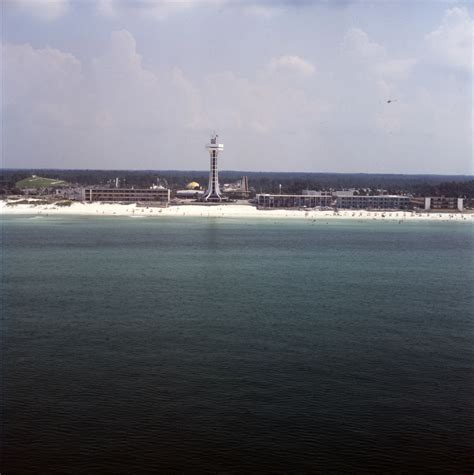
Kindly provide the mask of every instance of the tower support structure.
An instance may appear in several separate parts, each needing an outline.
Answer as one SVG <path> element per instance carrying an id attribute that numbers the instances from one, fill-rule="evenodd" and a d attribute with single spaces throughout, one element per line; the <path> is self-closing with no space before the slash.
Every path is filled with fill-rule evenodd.
<path id="1" fill-rule="evenodd" d="M 209 183 L 208 188 L 202 199 L 203 201 L 212 202 L 218 202 L 222 201 L 222 196 L 220 190 L 218 176 L 218 172 L 217 161 L 219 152 L 224 150 L 224 145 L 218 143 L 218 135 L 215 134 L 211 136 L 210 141 L 206 146 L 206 148 L 209 152 L 210 156 L 210 168 Z"/>

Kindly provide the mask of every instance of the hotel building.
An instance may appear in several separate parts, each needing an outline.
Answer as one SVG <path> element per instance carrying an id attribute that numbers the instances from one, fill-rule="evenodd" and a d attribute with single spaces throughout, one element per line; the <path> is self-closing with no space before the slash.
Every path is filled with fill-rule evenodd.
<path id="1" fill-rule="evenodd" d="M 305 208 L 328 207 L 332 205 L 332 196 L 328 195 L 307 195 L 261 194 L 257 194 L 256 198 L 257 202 L 257 208 L 261 209 L 284 208 Z"/>
<path id="2" fill-rule="evenodd" d="M 84 191 L 84 201 L 89 202 L 97 201 L 104 202 L 152 202 L 167 206 L 170 200 L 170 190 L 160 187 L 143 189 L 125 188 L 86 188 Z"/>
<path id="3" fill-rule="evenodd" d="M 401 195 L 382 195 L 370 196 L 362 195 L 344 196 L 336 195 L 336 207 L 343 209 L 409 209 L 410 205 L 410 197 Z"/>

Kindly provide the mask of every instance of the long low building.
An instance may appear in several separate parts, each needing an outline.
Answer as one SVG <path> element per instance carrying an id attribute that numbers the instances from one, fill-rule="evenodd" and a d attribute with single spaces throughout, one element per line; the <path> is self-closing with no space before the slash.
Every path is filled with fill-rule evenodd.
<path id="1" fill-rule="evenodd" d="M 166 205 L 170 202 L 170 190 L 163 188 L 150 188 L 146 189 L 124 188 L 86 188 L 84 191 L 84 201 L 89 202 L 97 201 L 104 202 L 154 202 Z"/>
<path id="2" fill-rule="evenodd" d="M 410 197 L 401 195 L 378 195 L 374 196 L 360 195 L 355 195 L 351 196 L 337 196 L 336 203 L 337 208 L 346 209 L 408 209 L 410 206 Z"/>
<path id="3" fill-rule="evenodd" d="M 329 207 L 332 203 L 332 197 L 325 195 L 303 195 L 257 194 L 256 198 L 257 200 L 257 207 L 262 209 L 281 208 L 306 208 Z"/>

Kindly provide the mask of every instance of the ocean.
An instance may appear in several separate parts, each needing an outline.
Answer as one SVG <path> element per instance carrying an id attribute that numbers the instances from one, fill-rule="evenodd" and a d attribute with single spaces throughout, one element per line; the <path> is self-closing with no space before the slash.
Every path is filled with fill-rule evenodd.
<path id="1" fill-rule="evenodd" d="M 110 473 L 119 474 L 168 472 L 377 473 L 472 473 L 474 466 L 474 309 L 473 226 L 469 224 L 283 220 L 18 216 L 2 218 L 2 473 Z"/>

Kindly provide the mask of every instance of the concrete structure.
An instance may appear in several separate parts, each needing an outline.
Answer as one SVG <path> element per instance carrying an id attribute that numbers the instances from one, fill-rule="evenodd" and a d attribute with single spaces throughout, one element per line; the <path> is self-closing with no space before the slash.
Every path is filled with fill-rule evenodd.
<path id="1" fill-rule="evenodd" d="M 416 209 L 414 210 L 420 209 L 424 209 L 425 207 L 425 198 L 423 197 L 413 197 L 413 195 L 410 199 L 410 204 L 411 208 Z"/>
<path id="2" fill-rule="evenodd" d="M 343 209 L 408 209 L 410 206 L 410 197 L 401 195 L 384 195 L 368 196 L 364 195 L 358 196 L 357 195 L 351 196 L 341 196 L 337 195 L 336 202 L 336 207 Z"/>
<path id="3" fill-rule="evenodd" d="M 222 201 L 222 198 L 219 186 L 217 163 L 218 153 L 224 149 L 224 145 L 217 143 L 218 135 L 213 134 L 215 135 L 211 136 L 210 143 L 206 145 L 210 155 L 210 166 L 209 185 L 207 190 L 202 199 L 203 201 L 212 202 L 218 202 Z"/>
<path id="4" fill-rule="evenodd" d="M 463 200 L 463 209 L 474 209 L 474 198 L 467 198 Z"/>
<path id="5" fill-rule="evenodd" d="M 70 187 L 72 188 L 67 188 L 57 189 L 55 193 L 56 195 L 65 199 L 80 201 L 84 201 L 85 199 L 85 189 L 81 187 Z"/>
<path id="6" fill-rule="evenodd" d="M 248 182 L 248 177 L 244 175 L 241 179 L 233 183 L 228 183 L 224 184 L 221 191 L 228 197 L 232 199 L 249 199 L 250 193 Z"/>
<path id="7" fill-rule="evenodd" d="M 464 199 L 455 197 L 424 197 L 424 210 L 454 210 L 463 211 L 464 207 Z"/>
<path id="8" fill-rule="evenodd" d="M 332 192 L 332 195 L 336 197 L 339 196 L 354 196 L 354 194 L 356 190 L 354 189 L 351 189 L 347 190 L 339 190 Z"/>
<path id="9" fill-rule="evenodd" d="M 162 187 L 156 187 L 145 189 L 123 188 L 86 188 L 84 191 L 84 200 L 88 202 L 96 201 L 107 202 L 154 202 L 159 203 L 162 205 L 168 205 L 170 198 L 170 190 Z"/>
<path id="10" fill-rule="evenodd" d="M 328 191 L 311 190 L 307 189 L 303 189 L 302 191 L 302 195 L 322 196 L 332 196 L 332 192 Z"/>
<path id="11" fill-rule="evenodd" d="M 200 190 L 192 189 L 186 189 L 184 190 L 177 190 L 176 193 L 176 197 L 182 199 L 196 199 L 200 198 L 204 195 L 204 191 Z"/>
<path id="12" fill-rule="evenodd" d="M 353 196 L 356 190 L 354 189 L 345 190 L 329 191 L 323 191 L 315 190 L 303 189 L 302 192 L 303 195 L 307 195 L 328 196 L 334 196 L 332 197 L 341 196 Z"/>
<path id="13" fill-rule="evenodd" d="M 272 194 L 257 194 L 256 198 L 257 202 L 257 207 L 260 209 L 283 208 L 308 208 L 327 207 L 331 206 L 332 198 L 331 196 L 305 195 L 294 195 Z"/>

